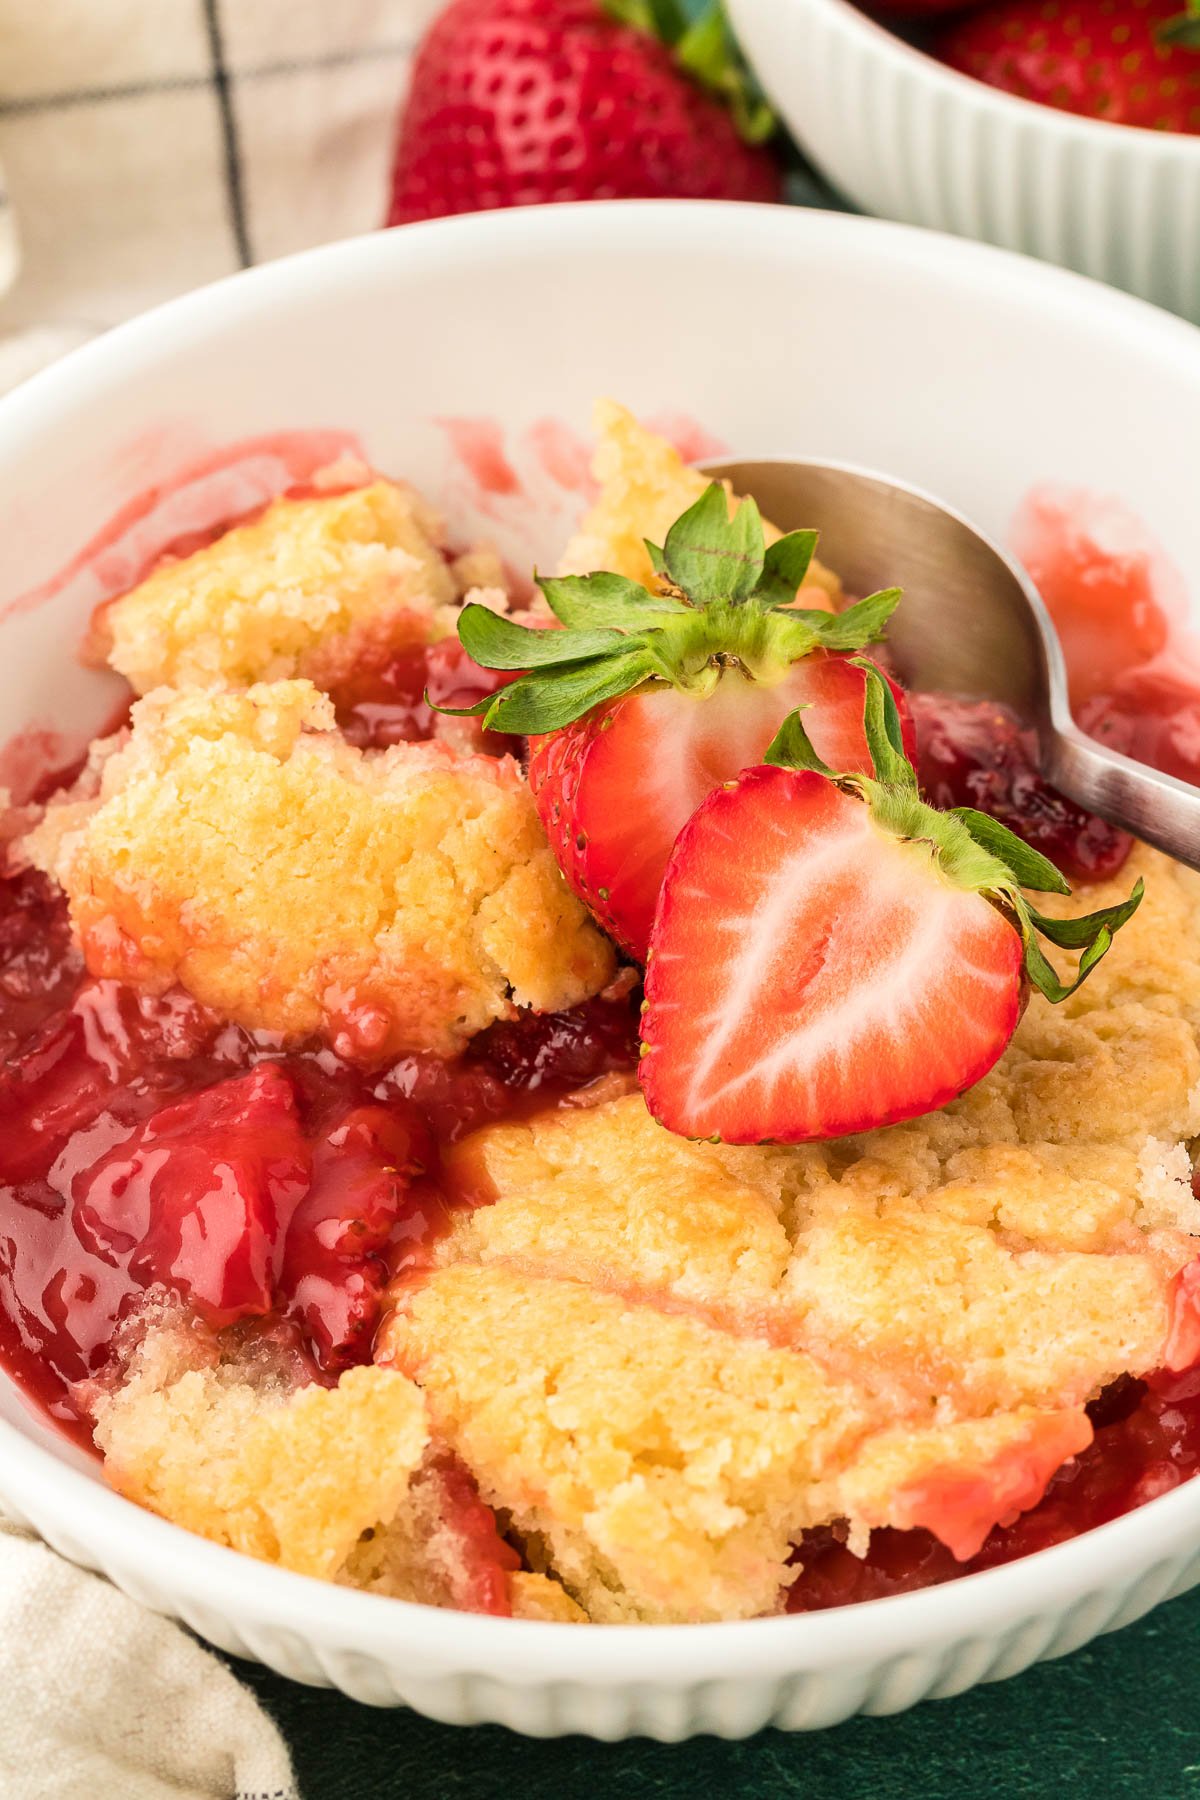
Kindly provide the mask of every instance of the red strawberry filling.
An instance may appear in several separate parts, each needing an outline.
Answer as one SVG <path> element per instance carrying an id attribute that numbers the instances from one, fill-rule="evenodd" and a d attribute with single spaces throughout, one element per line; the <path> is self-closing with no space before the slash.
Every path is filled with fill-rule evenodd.
<path id="1" fill-rule="evenodd" d="M 143 1289 L 159 1283 L 179 1293 L 215 1328 L 270 1311 L 277 1287 L 284 1245 L 293 1212 L 310 1184 L 311 1162 L 298 1117 L 293 1086 L 277 1066 L 269 1063 L 157 1111 L 69 1178 L 73 1230 L 83 1247 L 113 1266 L 123 1261 L 133 1284 Z M 86 1134 L 89 1139 L 111 1140 L 113 1123 L 109 1115 Z"/>
<path id="2" fill-rule="evenodd" d="M 1117 873 L 1133 844 L 1130 836 L 1084 810 L 1049 786 L 1037 770 L 1035 738 L 1004 704 L 957 699 L 949 695 L 917 693 L 908 696 L 919 744 L 917 766 L 923 792 L 938 807 L 972 806 L 990 814 L 1055 863 L 1073 881 L 1098 881 Z"/>

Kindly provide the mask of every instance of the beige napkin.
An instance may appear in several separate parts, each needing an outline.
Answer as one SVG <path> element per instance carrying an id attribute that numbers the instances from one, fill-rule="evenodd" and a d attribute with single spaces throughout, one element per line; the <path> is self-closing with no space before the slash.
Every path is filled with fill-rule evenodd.
<path id="1" fill-rule="evenodd" d="M 275 1727 L 224 1665 L 175 1624 L 141 1608 L 102 1579 L 80 1571 L 20 1529 L 0 1519 L 0 1794 L 11 1800 L 298 1800 L 288 1753 Z"/>

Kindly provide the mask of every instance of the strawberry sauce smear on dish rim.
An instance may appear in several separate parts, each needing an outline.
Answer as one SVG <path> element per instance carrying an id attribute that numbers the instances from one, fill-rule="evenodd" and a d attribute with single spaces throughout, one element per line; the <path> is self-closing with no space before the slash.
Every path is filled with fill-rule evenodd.
<path id="1" fill-rule="evenodd" d="M 237 1329 L 318 1383 L 370 1358 L 382 1291 L 392 1277 L 421 1269 L 453 1208 L 474 1203 L 442 1177 L 442 1150 L 479 1123 L 518 1117 L 598 1081 L 631 1079 L 637 1060 L 639 990 L 632 985 L 561 1015 L 521 1017 L 485 1031 L 454 1064 L 417 1056 L 365 1069 L 315 1045 L 286 1052 L 265 1036 L 224 1024 L 177 989 L 156 1000 L 87 975 L 71 939 L 64 897 L 28 869 L 0 879 L 0 1361 L 26 1394 L 79 1443 L 88 1444 L 87 1384 L 104 1380 L 114 1338 L 152 1295 L 182 1295 L 204 1331 Z M 1093 1443 L 1057 1470 L 1038 1502 L 991 1531 L 979 1552 L 962 1562 L 925 1530 L 877 1530 L 865 1558 L 852 1554 L 835 1528 L 813 1533 L 796 1548 L 803 1568 L 788 1596 L 789 1611 L 831 1607 L 933 1584 L 1024 1555 L 1116 1516 L 1200 1472 L 1200 1276 L 1194 1263 L 1177 1280 L 1173 1301 L 1170 1374 L 1117 1382 L 1092 1403 Z M 1130 842 L 1044 788 L 1021 722 L 984 703 L 913 695 L 921 785 L 942 805 L 984 805 L 1083 881 L 1116 872 Z M 1156 625 L 1142 562 L 1128 564 L 1132 659 L 1108 684 L 1091 674 L 1085 704 L 1088 728 L 1175 774 L 1200 782 L 1200 689 Z M 350 741 L 367 749 L 431 736 L 435 707 L 476 711 L 506 678 L 481 668 L 451 639 L 366 672 L 340 711 Z M 516 1564 L 465 1470 L 455 1463 L 438 1472 L 453 1516 L 479 1546 L 478 1579 L 461 1602 L 481 1611 L 506 1612 L 504 1571 Z M 1068 649 L 1083 634 L 1093 572 L 1073 553 L 1040 578 Z M 1121 631 L 1120 574 L 1109 562 L 1106 606 Z M 224 1173 L 218 1208 L 208 1179 L 218 1144 Z M 46 769 L 38 790 L 43 796 L 74 773 Z"/>

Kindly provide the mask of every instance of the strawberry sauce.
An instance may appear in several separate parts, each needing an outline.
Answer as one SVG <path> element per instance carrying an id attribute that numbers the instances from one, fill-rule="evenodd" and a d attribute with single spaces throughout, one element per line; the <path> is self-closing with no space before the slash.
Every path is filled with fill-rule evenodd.
<path id="1" fill-rule="evenodd" d="M 440 1187 L 440 1148 L 483 1122 L 518 1113 L 636 1060 L 636 1000 L 596 1000 L 568 1014 L 521 1018 L 480 1035 L 457 1064 L 412 1057 L 364 1073 L 319 1047 L 283 1054 L 269 1038 L 223 1024 L 178 990 L 156 999 L 86 975 L 71 943 L 64 901 L 41 876 L 25 873 L 0 881 L 0 1314 L 0 1359 L 61 1424 L 87 1437 L 70 1385 L 101 1371 L 119 1323 L 137 1310 L 146 1289 L 164 1287 L 181 1296 L 212 1329 L 276 1315 L 300 1327 L 308 1352 L 327 1377 L 370 1356 L 382 1288 L 394 1274 L 420 1265 L 451 1204 Z"/>
<path id="2" fill-rule="evenodd" d="M 120 1327 L 137 1316 L 147 1290 L 175 1293 L 209 1329 L 274 1333 L 319 1381 L 370 1358 L 383 1289 L 394 1276 L 422 1267 L 453 1206 L 471 1203 L 443 1174 L 443 1151 L 478 1124 L 520 1114 L 636 1062 L 639 989 L 550 1017 L 524 1015 L 484 1032 L 455 1064 L 415 1056 L 364 1070 L 317 1044 L 286 1052 L 269 1037 L 224 1024 L 177 989 L 156 999 L 87 975 L 71 937 L 64 897 L 42 876 L 26 871 L 0 876 L 0 1362 L 68 1433 L 87 1444 L 91 1430 L 74 1385 L 105 1377 Z M 1200 785 L 1200 682 L 1176 646 L 1171 603 L 1160 604 L 1154 551 L 1135 535 L 1108 532 L 1098 515 L 1030 502 L 1024 550 L 1062 634 L 1072 668 L 1074 705 L 1087 730 L 1135 756 Z M 1024 1555 L 1116 1516 L 1200 1471 L 1200 1374 L 1118 1382 L 1093 1404 L 1094 1443 L 1055 1474 L 1041 1501 L 961 1564 L 927 1531 L 876 1531 L 865 1559 L 852 1556 L 836 1527 L 810 1534 L 799 1547 L 789 1610 L 821 1609 L 934 1584 Z M 929 694 L 912 696 L 922 782 L 936 803 L 988 809 L 1083 881 L 1111 876 L 1125 860 L 1131 840 L 1049 790 L 1035 770 L 1032 742 L 1021 721 L 997 705 Z M 350 741 L 366 749 L 430 737 L 438 720 L 425 698 L 464 707 L 508 678 L 481 670 L 452 642 L 402 652 L 339 695 L 339 718 Z M 431 1469 L 461 1536 L 478 1544 L 479 1586 L 458 1603 L 503 1612 L 504 1571 L 515 1562 L 466 1471 L 450 1460 Z M 45 772 L 34 797 L 43 797 L 74 772 Z"/>

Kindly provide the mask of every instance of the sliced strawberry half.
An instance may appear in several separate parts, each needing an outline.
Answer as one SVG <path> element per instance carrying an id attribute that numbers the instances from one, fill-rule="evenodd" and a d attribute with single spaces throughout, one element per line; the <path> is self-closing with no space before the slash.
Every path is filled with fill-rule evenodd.
<path id="1" fill-rule="evenodd" d="M 679 830 L 711 789 L 762 757 L 783 719 L 803 707 L 815 740 L 838 768 L 869 769 L 863 729 L 864 675 L 845 655 L 878 638 L 900 596 L 895 588 L 869 597 L 841 614 L 798 608 L 795 603 L 813 554 L 817 533 L 799 530 L 766 547 L 761 517 L 752 498 L 731 509 L 725 490 L 715 482 L 671 528 L 662 547 L 648 546 L 659 580 L 653 591 L 611 572 L 539 582 L 561 630 L 529 630 L 478 605 L 464 608 L 459 627 L 461 641 L 477 664 L 517 675 L 500 694 L 484 696 L 462 711 L 482 715 L 487 727 L 533 738 L 530 780 L 544 825 L 569 883 L 626 950 L 643 961 L 662 874 Z"/>
<path id="2" fill-rule="evenodd" d="M 822 757 L 835 767 L 868 772 L 871 766 L 862 724 L 865 676 L 847 656 L 816 650 L 790 666 L 781 680 L 769 686 L 729 670 L 706 698 L 658 684 L 602 707 L 562 731 L 534 741 L 528 775 L 542 821 L 569 883 L 605 928 L 637 961 L 645 962 L 654 912 L 669 856 L 681 830 L 711 791 L 761 760 L 784 719 L 798 707 L 806 708 L 809 732 Z M 906 724 L 906 744 L 916 751 L 906 706 L 896 690 Z"/>
<path id="3" fill-rule="evenodd" d="M 1070 892 L 1054 866 L 994 821 L 968 808 L 941 814 L 919 798 L 915 773 L 902 749 L 898 717 L 881 674 L 867 666 L 865 728 L 876 774 L 833 776 L 795 716 L 787 722 L 762 765 L 714 792 L 683 829 L 668 865 L 650 940 L 640 1077 L 650 1112 L 680 1135 L 743 1143 L 831 1138 L 905 1120 L 935 1109 L 984 1077 L 1016 1029 L 1031 981 L 1052 1000 L 1064 998 L 1086 976 L 1141 899 L 1140 882 L 1129 901 L 1081 920 L 1043 919 L 1020 887 Z M 1083 952 L 1075 984 L 1061 983 L 1036 942 L 1035 931 Z"/>

